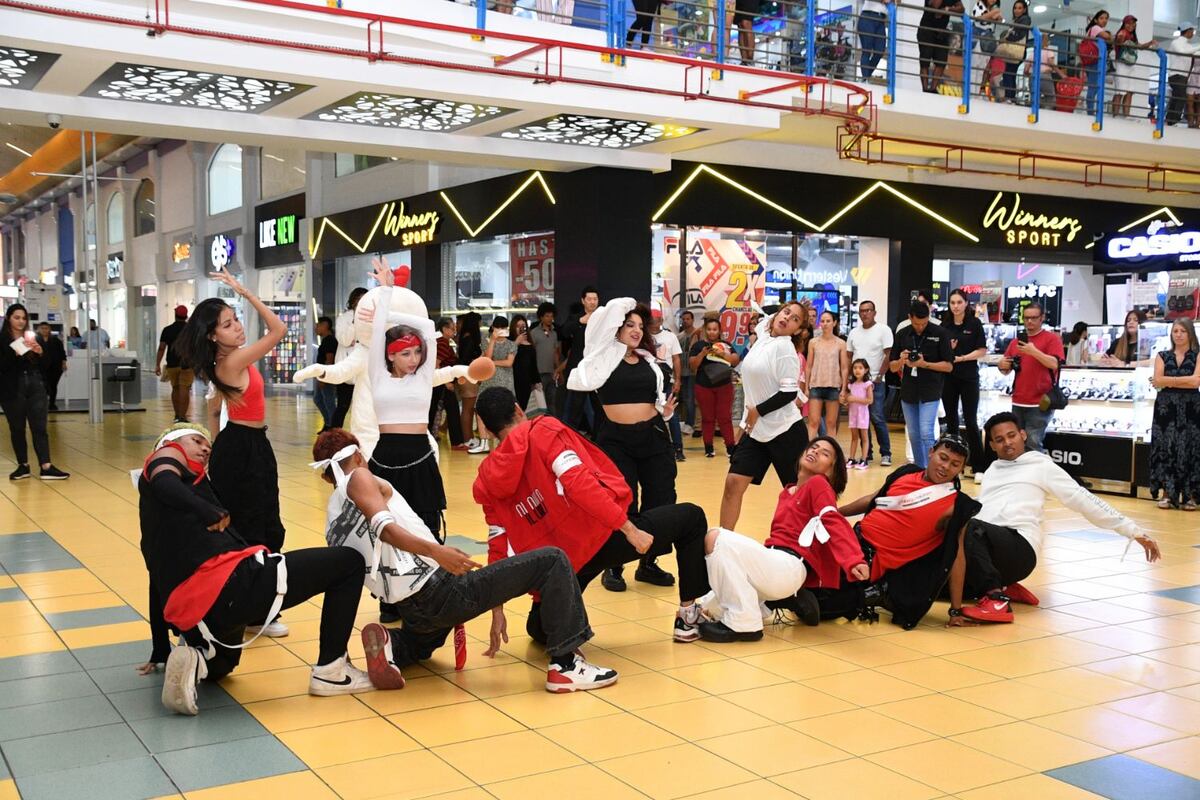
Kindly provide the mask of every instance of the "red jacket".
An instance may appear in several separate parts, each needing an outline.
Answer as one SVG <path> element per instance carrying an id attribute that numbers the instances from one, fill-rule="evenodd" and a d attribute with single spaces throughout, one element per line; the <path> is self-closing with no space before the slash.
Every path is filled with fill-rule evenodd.
<path id="1" fill-rule="evenodd" d="M 771 532 L 764 545 L 785 547 L 801 555 L 808 570 L 805 587 L 837 588 L 841 586 L 844 574 L 855 566 L 866 562 L 856 535 L 846 519 L 837 510 L 837 498 L 827 479 L 822 475 L 814 475 L 791 495 L 787 486 L 781 491 L 771 526 Z M 824 545 L 815 540 L 809 547 L 800 546 L 798 536 L 811 519 L 825 507 L 833 507 L 834 511 L 822 515 L 823 524 L 831 537 Z"/>
<path id="2" fill-rule="evenodd" d="M 474 499 L 482 506 L 489 529 L 489 564 L 512 554 L 553 545 L 564 550 L 576 572 L 589 561 L 613 533 L 625 523 L 632 494 L 618 469 L 600 450 L 557 419 L 545 416 L 522 423 L 512 430 L 503 441 L 480 465 L 473 489 Z"/>

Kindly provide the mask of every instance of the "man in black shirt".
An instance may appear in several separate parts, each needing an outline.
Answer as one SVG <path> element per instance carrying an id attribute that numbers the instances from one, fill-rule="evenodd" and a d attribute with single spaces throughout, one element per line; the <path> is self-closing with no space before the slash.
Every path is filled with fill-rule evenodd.
<path id="1" fill-rule="evenodd" d="M 40 361 L 49 404 L 48 410 L 58 411 L 56 403 L 57 387 L 63 373 L 67 368 L 65 347 L 61 339 L 53 335 L 49 322 L 40 322 L 37 327 L 38 340 L 42 348 L 42 356 Z"/>
<path id="2" fill-rule="evenodd" d="M 901 399 L 907 432 L 917 466 L 925 468 L 936 437 L 937 413 L 941 400 L 945 375 L 953 371 L 953 354 L 948 336 L 943 328 L 930 320 L 930 307 L 922 301 L 913 301 L 909 314 L 910 325 L 899 329 L 896 333 L 892 353 L 898 356 L 890 362 L 890 369 L 901 376 Z"/>
<path id="3" fill-rule="evenodd" d="M 324 365 L 334 365 L 338 344 L 337 340 L 333 334 L 333 322 L 329 317 L 323 316 L 318 319 L 316 327 L 316 333 L 319 344 L 316 363 Z M 314 390 L 314 401 L 322 416 L 323 422 L 322 432 L 331 428 L 331 421 L 337 406 L 336 386 L 316 379 Z"/>
<path id="4" fill-rule="evenodd" d="M 600 301 L 597 289 L 592 286 L 585 286 L 581 293 L 581 302 L 583 306 L 583 314 L 568 321 L 562 330 L 561 340 L 569 347 L 565 375 L 568 379 L 570 374 L 583 358 L 587 324 L 591 315 L 599 305 Z M 595 417 L 590 394 L 567 390 L 563 413 L 563 421 L 578 430 L 583 431 L 576 423 L 579 407 L 581 405 L 589 433 L 594 433 Z"/>
<path id="5" fill-rule="evenodd" d="M 176 423 L 187 422 L 190 402 L 190 393 L 194 378 L 194 373 L 190 365 L 183 364 L 174 344 L 187 322 L 188 311 L 185 305 L 179 305 L 174 309 L 175 321 L 162 330 L 156 358 L 155 374 L 163 377 L 164 382 L 169 382 L 172 388 L 171 396 Z M 165 353 L 166 358 L 165 373 L 162 364 Z"/>

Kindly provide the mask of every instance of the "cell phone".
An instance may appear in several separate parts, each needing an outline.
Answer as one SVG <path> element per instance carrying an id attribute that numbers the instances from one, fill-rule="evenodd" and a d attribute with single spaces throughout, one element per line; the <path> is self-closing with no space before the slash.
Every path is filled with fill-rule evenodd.
<path id="1" fill-rule="evenodd" d="M 502 328 L 497 330 L 495 335 L 500 338 L 509 338 L 509 331 Z"/>
<path id="2" fill-rule="evenodd" d="M 1020 343 L 1028 344 L 1029 340 L 1028 331 L 1022 330 L 1017 333 L 1017 339 Z"/>

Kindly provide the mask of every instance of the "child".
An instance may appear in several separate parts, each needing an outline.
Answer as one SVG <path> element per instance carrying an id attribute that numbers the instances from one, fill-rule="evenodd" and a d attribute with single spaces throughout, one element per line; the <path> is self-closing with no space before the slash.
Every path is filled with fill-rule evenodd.
<path id="1" fill-rule="evenodd" d="M 873 399 L 873 385 L 868 363 L 863 359 L 855 359 L 851 366 L 852 379 L 849 384 L 848 409 L 848 418 L 851 431 L 850 444 L 850 457 L 846 463 L 847 468 L 863 470 L 867 468 L 866 454 L 868 449 L 868 429 L 870 424 L 869 409 Z M 861 445 L 863 459 L 855 459 Z"/>

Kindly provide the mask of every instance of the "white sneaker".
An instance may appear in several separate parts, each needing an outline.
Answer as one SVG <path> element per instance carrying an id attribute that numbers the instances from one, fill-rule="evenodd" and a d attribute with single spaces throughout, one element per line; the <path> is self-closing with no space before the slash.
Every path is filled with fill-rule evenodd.
<path id="1" fill-rule="evenodd" d="M 362 693 L 373 690 L 374 687 L 367 673 L 353 666 L 347 654 L 326 665 L 313 667 L 310 679 L 309 694 L 316 696 L 331 696 Z"/>
<path id="2" fill-rule="evenodd" d="M 474 444 L 469 446 L 467 452 L 470 454 L 481 454 L 488 453 L 490 448 L 487 440 L 477 440 Z"/>
<path id="3" fill-rule="evenodd" d="M 251 635 L 255 635 L 261 630 L 263 636 L 270 638 L 283 638 L 289 635 L 290 629 L 278 619 L 265 626 L 248 626 L 245 631 Z"/>
<path id="4" fill-rule="evenodd" d="M 176 713 L 194 716 L 198 714 L 197 695 L 197 682 L 207 676 L 207 663 L 198 650 L 189 646 L 178 646 L 173 648 L 167 659 L 161 701 L 166 708 Z"/>
<path id="5" fill-rule="evenodd" d="M 974 483 L 977 485 L 981 485 L 983 481 L 983 472 L 976 472 L 974 475 Z"/>
<path id="6" fill-rule="evenodd" d="M 698 601 L 689 606 L 679 608 L 674 621 L 673 632 L 673 638 L 675 642 L 688 643 L 696 641 L 700 638 L 699 623 L 704 620 L 701 605 Z"/>
<path id="7" fill-rule="evenodd" d="M 598 689 L 615 683 L 619 677 L 615 670 L 593 665 L 577 654 L 573 666 L 565 670 L 553 663 L 549 667 L 547 673 L 546 690 L 553 693 L 565 693 Z"/>
<path id="8" fill-rule="evenodd" d="M 465 443 L 467 445 L 468 449 L 478 447 L 481 441 L 477 438 L 473 437 Z"/>

